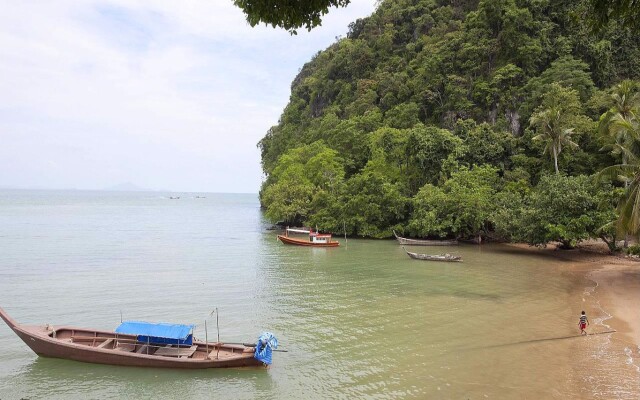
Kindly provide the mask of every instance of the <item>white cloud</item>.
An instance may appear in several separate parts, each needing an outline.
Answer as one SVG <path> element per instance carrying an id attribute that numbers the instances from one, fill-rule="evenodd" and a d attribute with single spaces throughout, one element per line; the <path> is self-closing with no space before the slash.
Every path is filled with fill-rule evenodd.
<path id="1" fill-rule="evenodd" d="M 347 31 L 348 23 L 373 12 L 374 0 L 355 0 L 345 9 L 332 10 L 325 18 L 323 27 L 293 36 L 282 30 L 264 26 L 249 28 L 241 11 L 229 1 L 202 0 L 192 2 L 111 0 L 82 2 L 70 1 L 45 2 L 25 1 L 4 3 L 0 20 L 0 186 L 35 187 L 58 187 L 98 189 L 124 182 L 132 182 L 143 187 L 226 192 L 256 192 L 261 180 L 259 153 L 255 146 L 270 126 L 275 124 L 288 100 L 290 83 L 304 63 Z"/>

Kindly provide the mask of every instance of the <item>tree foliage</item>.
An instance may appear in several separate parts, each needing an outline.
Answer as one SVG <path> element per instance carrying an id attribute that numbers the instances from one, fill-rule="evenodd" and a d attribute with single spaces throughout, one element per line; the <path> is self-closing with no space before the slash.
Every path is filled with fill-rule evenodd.
<path id="1" fill-rule="evenodd" d="M 619 181 L 623 183 L 624 191 L 617 206 L 618 216 L 615 225 L 619 234 L 640 237 L 640 92 L 638 83 L 626 81 L 615 87 L 611 93 L 612 106 L 607 112 L 603 114 L 600 120 L 601 131 L 614 141 L 604 148 L 612 148 L 612 154 L 620 156 L 622 162 L 604 168 L 598 175 L 600 180 Z"/>
<path id="2" fill-rule="evenodd" d="M 631 156 L 640 156 L 637 128 L 638 79 L 640 75 L 640 33 L 613 21 L 595 36 L 586 18 L 593 0 L 560 1 L 536 0 L 465 0 L 450 2 L 435 0 L 382 0 L 372 16 L 352 22 L 348 35 L 319 53 L 303 66 L 291 86 L 291 97 L 278 122 L 258 144 L 266 177 L 260 199 L 270 220 L 313 225 L 332 232 L 371 237 L 389 237 L 393 228 L 415 236 L 471 238 L 485 237 L 524 241 L 534 244 L 559 241 L 568 247 L 587 237 L 603 237 L 615 245 L 615 226 L 621 227 L 619 218 L 636 218 L 625 211 L 635 197 L 614 175 L 625 176 L 628 188 L 635 177 Z M 599 184 L 592 184 L 590 176 L 606 169 Z"/>
<path id="3" fill-rule="evenodd" d="M 303 27 L 309 30 L 317 26 L 321 25 L 321 17 L 329 12 L 329 7 L 344 7 L 350 3 L 350 0 L 314 0 L 294 1 L 272 0 L 234 0 L 234 4 L 242 9 L 246 16 L 248 23 L 252 26 L 262 23 L 283 28 L 295 34 L 297 29 Z"/>
<path id="4" fill-rule="evenodd" d="M 455 173 L 440 187 L 429 184 L 425 185 L 413 199 L 413 207 L 414 211 L 408 225 L 408 230 L 411 235 L 422 237 L 478 237 L 486 234 L 489 217 L 493 208 L 493 198 L 496 192 L 499 179 L 495 167 L 484 166 L 471 169 L 463 168 Z"/>
<path id="5" fill-rule="evenodd" d="M 611 206 L 611 187 L 595 184 L 593 178 L 583 175 L 574 177 L 555 174 L 544 176 L 537 186 L 514 202 L 518 207 L 506 206 L 507 211 L 495 219 L 497 232 L 508 232 L 510 240 L 526 242 L 533 245 L 544 245 L 551 241 L 558 241 L 566 248 L 573 248 L 579 241 L 602 236 L 601 228 L 612 220 L 616 216 Z"/>
<path id="6" fill-rule="evenodd" d="M 590 0 L 589 4 L 591 13 L 590 18 L 594 28 L 597 31 L 604 29 L 612 20 L 618 20 L 623 26 L 627 26 L 632 29 L 636 29 L 640 28 L 640 1 L 636 0 Z"/>
<path id="7" fill-rule="evenodd" d="M 530 118 L 530 125 L 536 128 L 538 135 L 531 139 L 535 141 L 540 141 L 544 143 L 544 153 L 550 154 L 554 162 L 555 173 L 559 174 L 558 162 L 558 158 L 563 148 L 576 149 L 579 147 L 571 138 L 575 128 L 573 124 L 575 121 L 580 107 L 579 104 L 576 91 L 571 89 L 565 89 L 556 83 L 552 83 L 549 92 L 546 93 L 541 104 Z"/>

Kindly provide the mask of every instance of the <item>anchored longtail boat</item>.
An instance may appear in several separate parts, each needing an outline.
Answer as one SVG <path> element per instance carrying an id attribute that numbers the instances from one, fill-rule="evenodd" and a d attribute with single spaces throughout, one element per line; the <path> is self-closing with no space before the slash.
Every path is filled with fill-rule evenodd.
<path id="1" fill-rule="evenodd" d="M 427 246 L 440 246 L 457 245 L 459 241 L 455 240 L 432 240 L 412 239 L 401 237 L 397 235 L 395 231 L 393 231 L 395 237 L 400 245 L 404 245 Z"/>
<path id="2" fill-rule="evenodd" d="M 90 363 L 126 366 L 196 369 L 234 367 L 259 366 L 271 363 L 271 348 L 277 347 L 277 339 L 267 332 L 261 336 L 255 346 L 200 342 L 193 339 L 193 325 L 184 325 L 130 321 L 124 322 L 113 332 L 63 326 L 29 326 L 18 324 L 0 307 L 0 316 L 13 331 L 39 356 L 66 359 Z"/>
<path id="3" fill-rule="evenodd" d="M 455 256 L 450 254 L 434 255 L 422 254 L 408 251 L 403 247 L 404 250 L 410 258 L 414 259 L 430 261 L 434 261 L 457 262 L 462 262 L 462 256 Z"/>
<path id="4" fill-rule="evenodd" d="M 339 242 L 332 240 L 332 234 L 321 234 L 317 232 L 313 232 L 312 230 L 293 228 L 286 228 L 285 235 L 278 235 L 277 238 L 283 243 L 285 244 L 314 247 L 335 247 L 339 246 Z M 289 237 L 289 232 L 296 233 L 309 234 L 308 239 L 302 239 Z"/>

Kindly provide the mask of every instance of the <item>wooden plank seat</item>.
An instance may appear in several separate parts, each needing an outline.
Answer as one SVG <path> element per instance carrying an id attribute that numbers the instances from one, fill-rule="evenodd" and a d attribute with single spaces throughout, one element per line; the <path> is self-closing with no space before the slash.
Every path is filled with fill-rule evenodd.
<path id="1" fill-rule="evenodd" d="M 145 344 L 146 345 L 143 345 L 135 352 L 139 354 L 146 353 L 148 348 L 149 348 L 149 346 Z"/>
<path id="2" fill-rule="evenodd" d="M 136 344 L 134 343 L 124 343 L 118 342 L 114 349 L 115 350 L 117 350 L 127 352 L 131 352 L 135 350 Z"/>
<path id="3" fill-rule="evenodd" d="M 174 357 L 187 358 L 192 356 L 195 352 L 198 346 L 193 344 L 190 348 L 167 347 L 163 347 L 158 349 L 153 355 L 159 356 Z"/>
<path id="4" fill-rule="evenodd" d="M 115 340 L 112 338 L 104 341 L 104 342 L 97 346 L 97 348 L 104 348 L 113 342 Z"/>

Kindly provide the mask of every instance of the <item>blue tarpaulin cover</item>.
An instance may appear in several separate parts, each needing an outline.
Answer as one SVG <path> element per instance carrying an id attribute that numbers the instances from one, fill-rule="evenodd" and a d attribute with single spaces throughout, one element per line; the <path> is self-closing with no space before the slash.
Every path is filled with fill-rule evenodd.
<path id="1" fill-rule="evenodd" d="M 192 345 L 193 338 L 191 333 L 194 325 L 173 324 L 163 323 L 153 323 L 137 321 L 124 321 L 115 331 L 116 333 L 129 334 L 133 334 L 138 335 L 138 340 L 144 342 L 167 344 L 183 344 Z"/>
<path id="2" fill-rule="evenodd" d="M 260 361 L 269 366 L 272 362 L 272 349 L 276 349 L 278 346 L 278 342 L 275 336 L 270 332 L 263 332 L 258 339 L 255 350 L 254 357 L 255 358 Z"/>

